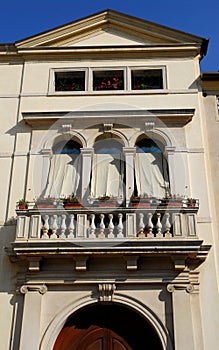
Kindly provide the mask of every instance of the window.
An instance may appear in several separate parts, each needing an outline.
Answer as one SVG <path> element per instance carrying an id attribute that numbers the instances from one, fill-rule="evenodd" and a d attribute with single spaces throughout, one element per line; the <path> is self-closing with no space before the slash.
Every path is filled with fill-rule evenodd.
<path id="1" fill-rule="evenodd" d="M 118 139 L 113 135 L 109 133 L 105 133 L 96 139 L 94 147 L 94 151 L 92 171 L 91 184 L 91 191 L 92 195 L 96 198 L 104 196 L 107 196 L 119 198 L 124 198 L 124 162 L 122 153 L 122 149 L 123 145 L 120 139 Z"/>
<path id="2" fill-rule="evenodd" d="M 142 91 L 152 90 L 156 91 L 166 88 L 165 73 L 165 67 L 129 67 L 100 68 L 93 68 L 89 67 L 85 68 L 73 68 L 72 70 L 65 68 L 63 70 L 59 69 L 52 70 L 51 73 L 50 92 L 54 94 L 54 91 L 60 95 L 64 93 L 71 94 L 80 94 L 107 93 L 111 94 L 116 93 L 142 93 Z"/>
<path id="3" fill-rule="evenodd" d="M 163 73 L 162 69 L 143 69 L 137 70 L 139 69 L 135 69 L 131 70 L 131 86 L 132 90 L 138 90 L 157 89 L 163 89 Z"/>
<path id="4" fill-rule="evenodd" d="M 94 69 L 93 74 L 93 89 L 94 91 L 113 90 L 123 90 L 124 88 L 124 74 L 123 70 L 119 70 L 95 71 Z"/>
<path id="5" fill-rule="evenodd" d="M 47 180 L 47 184 L 43 194 L 44 196 L 48 196 L 56 198 L 63 196 L 68 196 L 72 194 L 77 195 L 81 193 L 80 183 L 82 164 L 80 152 L 81 145 L 74 140 L 70 140 L 67 142 L 64 140 L 54 145 L 53 150 L 53 156 L 50 161 L 50 167 Z"/>
<path id="6" fill-rule="evenodd" d="M 55 72 L 55 91 L 84 91 L 85 89 L 85 71 L 71 71 L 67 72 Z"/>
<path id="7" fill-rule="evenodd" d="M 139 195 L 147 194 L 149 196 L 153 196 L 159 198 L 166 197 L 167 193 L 169 193 L 169 186 L 168 165 L 166 160 L 163 154 L 163 145 L 156 140 L 156 142 L 148 138 L 144 138 L 139 140 L 136 144 L 135 170 L 135 177 L 137 193 Z"/>

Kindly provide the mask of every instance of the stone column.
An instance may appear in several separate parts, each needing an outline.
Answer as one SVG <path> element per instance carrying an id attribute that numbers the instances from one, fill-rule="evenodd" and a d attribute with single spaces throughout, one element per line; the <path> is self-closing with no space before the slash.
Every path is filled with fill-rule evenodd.
<path id="1" fill-rule="evenodd" d="M 93 154 L 93 148 L 83 148 L 81 149 L 82 163 L 82 171 L 81 194 L 82 202 L 86 203 L 87 196 L 89 195 L 88 191 L 89 191 L 90 180 L 91 174 L 92 158 Z"/>
<path id="2" fill-rule="evenodd" d="M 46 293 L 47 289 L 46 285 L 23 285 L 20 289 L 20 293 L 25 294 L 24 299 L 24 307 L 23 312 L 21 333 L 20 340 L 20 345 L 19 350 L 39 350 L 40 338 L 40 331 L 41 309 L 42 295 Z"/>
<path id="3" fill-rule="evenodd" d="M 128 207 L 130 200 L 130 198 L 134 192 L 134 157 L 136 152 L 136 148 L 134 147 L 123 147 L 123 152 L 125 157 L 126 169 L 126 207 Z"/>
<path id="4" fill-rule="evenodd" d="M 185 285 L 177 284 L 168 284 L 167 289 L 172 295 L 173 324 L 174 332 L 174 339 L 175 345 L 174 350 L 184 350 L 186 349 L 191 350 L 196 350 L 195 344 L 194 333 L 193 335 L 192 313 L 190 299 L 190 294 L 194 289 L 193 285 L 189 284 Z"/>

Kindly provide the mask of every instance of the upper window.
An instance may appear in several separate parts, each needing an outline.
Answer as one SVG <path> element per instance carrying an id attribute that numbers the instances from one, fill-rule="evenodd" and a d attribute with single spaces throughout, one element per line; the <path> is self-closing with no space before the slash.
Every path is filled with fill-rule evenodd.
<path id="1" fill-rule="evenodd" d="M 122 70 L 107 70 L 95 71 L 94 69 L 93 74 L 93 89 L 94 91 L 113 90 L 124 90 L 124 71 Z"/>
<path id="2" fill-rule="evenodd" d="M 67 72 L 55 72 L 55 91 L 84 91 L 85 89 L 85 71 L 71 71 Z"/>
<path id="3" fill-rule="evenodd" d="M 136 90 L 157 89 L 162 89 L 163 87 L 163 73 L 162 69 L 143 69 L 137 70 L 139 69 L 135 69 L 131 71 L 131 84 L 132 90 Z"/>
<path id="4" fill-rule="evenodd" d="M 98 68 L 85 68 L 68 70 L 66 69 L 63 70 L 59 69 L 53 71 L 53 82 L 50 86 L 54 92 L 55 87 L 55 92 L 80 93 L 91 93 L 95 92 L 102 93 L 112 93 L 118 91 L 128 93 L 134 93 L 134 91 L 139 92 L 143 90 L 157 90 L 166 88 L 166 83 L 164 78 L 165 68 L 163 67 L 158 68 L 149 67 L 151 68 L 137 67 L 115 67 L 111 69 L 109 68 L 104 69 Z"/>

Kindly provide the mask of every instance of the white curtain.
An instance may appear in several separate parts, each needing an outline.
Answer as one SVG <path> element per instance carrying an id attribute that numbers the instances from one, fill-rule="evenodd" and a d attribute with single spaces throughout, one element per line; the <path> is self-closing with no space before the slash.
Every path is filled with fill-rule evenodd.
<path id="1" fill-rule="evenodd" d="M 124 167 L 122 159 L 120 154 L 95 154 L 93 160 L 92 172 L 91 187 L 91 192 L 94 197 L 97 198 L 104 195 L 108 196 L 123 197 L 123 181 Z"/>
<path id="2" fill-rule="evenodd" d="M 166 161 L 161 153 L 136 153 L 135 162 L 135 172 L 138 195 L 142 195 L 145 194 L 159 198 L 163 197 L 167 194 L 165 189 L 169 187 L 168 179 L 167 166 Z"/>
<path id="3" fill-rule="evenodd" d="M 77 194 L 79 186 L 81 170 L 81 156 L 77 154 L 54 154 L 51 160 L 50 168 L 47 185 L 43 195 L 48 196 L 59 198 L 61 196 L 67 196 L 73 194 L 71 193 Z"/>

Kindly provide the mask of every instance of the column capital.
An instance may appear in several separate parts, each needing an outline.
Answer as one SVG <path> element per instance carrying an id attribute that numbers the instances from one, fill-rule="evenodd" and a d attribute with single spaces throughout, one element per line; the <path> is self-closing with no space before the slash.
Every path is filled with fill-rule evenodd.
<path id="1" fill-rule="evenodd" d="M 92 148 L 81 148 L 80 151 L 83 157 L 84 156 L 92 156 L 94 151 L 94 149 Z"/>
<path id="2" fill-rule="evenodd" d="M 27 285 L 22 285 L 20 288 L 20 289 L 21 294 L 27 294 L 29 292 L 39 292 L 39 294 L 45 294 L 48 290 L 47 286 L 43 284 L 44 285 L 29 285 L 25 284 Z"/>
<path id="3" fill-rule="evenodd" d="M 123 153 L 127 155 L 135 155 L 136 151 L 136 147 L 123 147 Z"/>
<path id="4" fill-rule="evenodd" d="M 48 148 L 49 149 L 42 149 L 40 152 L 43 156 L 48 157 L 50 157 L 52 154 L 52 150 Z"/>
<path id="5" fill-rule="evenodd" d="M 184 290 L 188 293 L 192 293 L 193 292 L 195 288 L 193 287 L 195 286 L 190 283 L 188 284 L 168 284 L 167 287 L 167 291 L 171 293 L 172 293 L 176 290 Z"/>
<path id="6" fill-rule="evenodd" d="M 165 149 L 165 153 L 170 154 L 174 154 L 176 149 L 176 147 L 174 146 L 166 146 Z"/>

